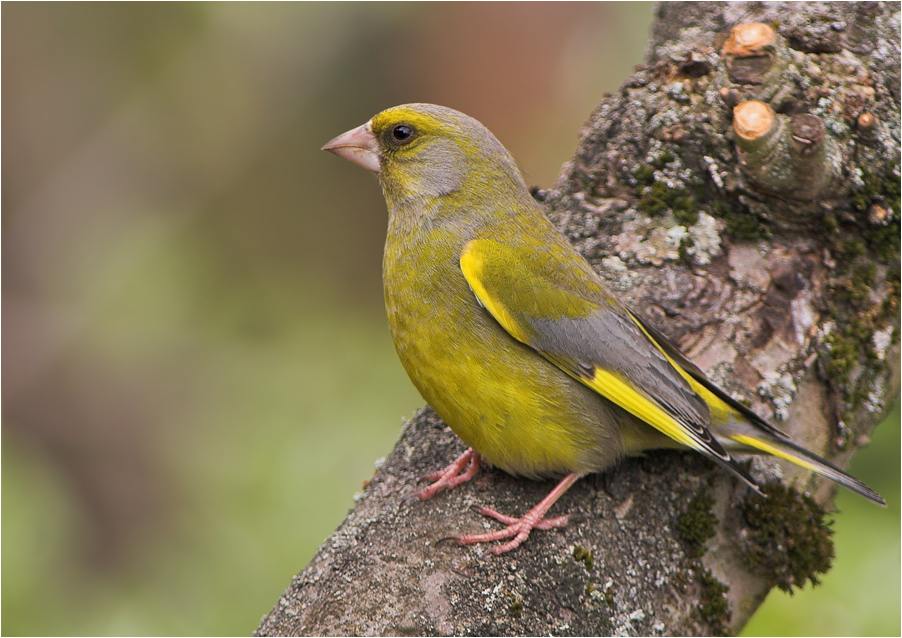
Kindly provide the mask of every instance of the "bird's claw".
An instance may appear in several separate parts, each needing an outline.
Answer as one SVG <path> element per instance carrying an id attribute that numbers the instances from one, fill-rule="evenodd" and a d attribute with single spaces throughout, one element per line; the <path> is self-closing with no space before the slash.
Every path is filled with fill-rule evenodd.
<path id="1" fill-rule="evenodd" d="M 473 478 L 480 468 L 480 455 L 470 448 L 446 468 L 421 478 L 420 481 L 428 481 L 432 483 L 412 494 L 409 498 L 415 497 L 422 501 L 427 500 L 442 490 L 450 489 Z"/>

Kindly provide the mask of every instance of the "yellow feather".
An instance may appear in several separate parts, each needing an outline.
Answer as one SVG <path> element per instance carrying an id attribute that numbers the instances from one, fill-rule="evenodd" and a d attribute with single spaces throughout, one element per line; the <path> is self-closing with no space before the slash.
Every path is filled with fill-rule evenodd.
<path id="1" fill-rule="evenodd" d="M 815 464 L 800 456 L 793 456 L 774 445 L 756 438 L 744 435 L 734 435 L 729 437 L 736 442 L 759 450 L 778 457 L 812 471 L 822 473 L 822 469 L 819 465 Z"/>
<path id="2" fill-rule="evenodd" d="M 471 242 L 463 249 L 460 259 L 461 270 L 469 286 L 479 301 L 510 335 L 524 343 L 528 343 L 528 337 L 517 324 L 504 306 L 496 301 L 488 292 L 482 283 L 483 253 L 476 249 L 478 242 Z"/>
<path id="3" fill-rule="evenodd" d="M 730 417 L 731 409 L 727 404 L 694 378 L 669 356 L 639 322 L 634 319 L 633 321 L 680 375 L 689 383 L 695 393 L 699 395 L 708 405 L 711 413 L 711 422 L 727 421 Z"/>
<path id="4" fill-rule="evenodd" d="M 704 450 L 689 434 L 686 428 L 663 408 L 655 402 L 634 389 L 631 385 L 616 374 L 603 370 L 596 370 L 594 376 L 590 379 L 582 380 L 585 384 L 617 405 L 638 417 L 672 439 L 695 450 Z"/>

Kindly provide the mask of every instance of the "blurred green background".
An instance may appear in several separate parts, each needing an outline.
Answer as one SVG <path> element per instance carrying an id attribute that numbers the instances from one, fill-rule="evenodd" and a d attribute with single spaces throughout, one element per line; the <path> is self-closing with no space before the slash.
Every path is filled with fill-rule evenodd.
<path id="1" fill-rule="evenodd" d="M 2 553 L 2 634 L 248 634 L 343 517 L 376 459 L 390 451 L 402 421 L 422 403 L 396 361 L 382 312 L 380 267 L 386 215 L 374 177 L 318 150 L 323 143 L 390 105 L 425 100 L 461 109 L 486 123 L 519 159 L 529 183 L 549 187 L 574 148 L 580 126 L 605 91 L 614 91 L 643 58 L 651 4 L 588 4 L 28 4 L 4 3 L 2 10 L 2 300 L 3 304 Z M 853 470 L 885 495 L 891 506 L 882 511 L 842 492 L 838 501 L 835 567 L 821 587 L 789 597 L 773 595 L 747 632 L 816 634 L 899 634 L 899 411 L 857 458 Z"/>

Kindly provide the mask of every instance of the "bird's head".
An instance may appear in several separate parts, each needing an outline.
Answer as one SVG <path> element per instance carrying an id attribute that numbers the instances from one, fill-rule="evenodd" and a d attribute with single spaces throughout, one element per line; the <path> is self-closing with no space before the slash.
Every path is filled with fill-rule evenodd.
<path id="1" fill-rule="evenodd" d="M 462 191 L 508 188 L 525 189 L 521 174 L 510 154 L 482 124 L 467 115 L 448 108 L 427 104 L 408 104 L 384 110 L 366 123 L 331 140 L 323 148 L 378 174 L 387 198 L 395 201 L 412 199 L 426 201 Z"/>

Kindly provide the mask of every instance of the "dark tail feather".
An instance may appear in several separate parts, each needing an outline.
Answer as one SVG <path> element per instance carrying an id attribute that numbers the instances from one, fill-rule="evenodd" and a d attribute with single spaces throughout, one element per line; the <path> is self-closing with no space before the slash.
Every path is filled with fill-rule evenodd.
<path id="1" fill-rule="evenodd" d="M 848 474 L 832 464 L 789 440 L 778 439 L 767 439 L 762 437 L 739 434 L 729 436 L 733 441 L 746 448 L 766 453 L 781 458 L 826 477 L 842 485 L 881 506 L 886 506 L 885 500 L 878 494 L 864 483 Z"/>
<path id="2" fill-rule="evenodd" d="M 755 481 L 737 461 L 729 455 L 725 458 L 704 452 L 705 456 L 715 461 L 724 467 L 754 490 L 758 495 L 766 496 L 761 490 Z"/>

